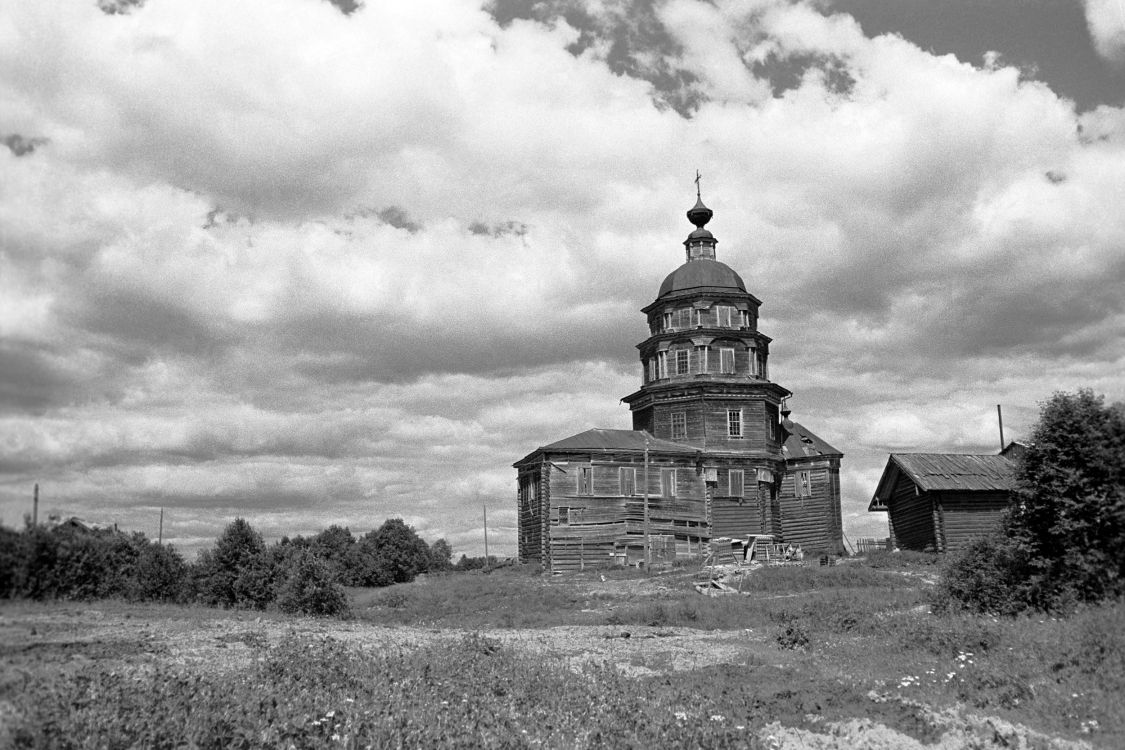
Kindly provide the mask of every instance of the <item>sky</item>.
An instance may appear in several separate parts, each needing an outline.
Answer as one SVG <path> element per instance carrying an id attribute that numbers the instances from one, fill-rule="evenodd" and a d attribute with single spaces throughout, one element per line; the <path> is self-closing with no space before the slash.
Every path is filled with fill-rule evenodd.
<path id="1" fill-rule="evenodd" d="M 1006 439 L 1026 437 L 1050 394 L 1087 387 L 1115 402 L 1125 393 L 1125 0 L 822 0 L 386 2 L 336 0 L 169 0 L 37 3 L 0 1 L 0 523 L 19 527 L 39 483 L 41 519 L 51 512 L 156 535 L 163 507 L 165 538 L 191 557 L 240 516 L 271 540 L 342 524 L 358 535 L 400 516 L 431 541 L 444 536 L 458 555 L 483 553 L 483 509 L 487 507 L 490 552 L 516 554 L 514 461 L 541 446 L 592 427 L 630 428 L 624 397 L 641 383 L 636 345 L 648 335 L 642 309 L 682 258 L 697 168 L 723 260 L 763 302 L 760 329 L 771 337 L 771 378 L 793 392 L 793 417 L 842 451 L 843 526 L 849 538 L 886 535 L 885 518 L 865 511 L 890 452 L 995 452 L 999 446 L 996 404 L 1002 405 Z"/>

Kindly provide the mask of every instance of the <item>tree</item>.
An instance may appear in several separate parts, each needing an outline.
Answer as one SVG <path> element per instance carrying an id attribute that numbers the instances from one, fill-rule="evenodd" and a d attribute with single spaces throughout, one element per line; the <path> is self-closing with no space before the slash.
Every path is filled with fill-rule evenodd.
<path id="1" fill-rule="evenodd" d="M 309 546 L 310 550 L 323 560 L 327 565 L 335 580 L 339 583 L 346 586 L 355 585 L 355 576 L 349 565 L 349 552 L 356 542 L 349 528 L 333 525 L 311 538 Z"/>
<path id="2" fill-rule="evenodd" d="M 439 538 L 430 545 L 429 550 L 429 570 L 435 572 L 445 572 L 453 569 L 453 564 L 452 560 L 453 552 L 451 545 L 443 538 Z"/>
<path id="3" fill-rule="evenodd" d="M 367 533 L 359 543 L 351 556 L 357 570 L 360 585 L 371 586 L 381 586 L 412 581 L 417 575 L 428 570 L 430 555 L 429 548 L 416 532 L 400 518 L 386 520 L 379 528 Z"/>
<path id="4" fill-rule="evenodd" d="M 200 555 L 197 565 L 199 578 L 198 584 L 200 595 L 205 603 L 227 607 L 232 607 L 244 603 L 247 585 L 252 585 L 245 577 L 237 588 L 236 583 L 243 571 L 249 569 L 264 552 L 264 544 L 260 535 L 243 518 L 237 518 L 228 525 L 217 540 L 214 548 Z"/>
<path id="5" fill-rule="evenodd" d="M 287 613 L 323 616 L 344 614 L 348 608 L 347 598 L 342 587 L 335 582 L 333 574 L 328 564 L 318 556 L 308 551 L 302 551 L 298 556 L 291 572 L 279 589 L 277 599 L 279 608 Z"/>
<path id="6" fill-rule="evenodd" d="M 1031 603 L 1042 608 L 1054 608 L 1071 600 L 1094 601 L 1125 594 L 1125 405 L 1104 406 L 1104 398 L 1085 388 L 1075 393 L 1055 393 L 1043 406 L 1029 446 L 1016 472 L 1017 487 L 1005 526 L 1007 534 L 1015 540 L 1027 558 Z"/>

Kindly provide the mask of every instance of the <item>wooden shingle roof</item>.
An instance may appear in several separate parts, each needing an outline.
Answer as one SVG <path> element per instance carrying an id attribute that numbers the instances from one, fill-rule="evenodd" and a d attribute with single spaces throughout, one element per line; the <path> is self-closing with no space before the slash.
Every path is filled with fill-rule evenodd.
<path id="1" fill-rule="evenodd" d="M 670 441 L 656 438 L 644 431 L 594 428 L 541 447 L 513 465 L 518 466 L 540 453 L 601 452 L 643 452 L 647 444 L 650 451 L 666 454 L 694 455 L 699 452 L 697 448 Z"/>
<path id="2" fill-rule="evenodd" d="M 911 453 L 891 454 L 868 510 L 883 510 L 899 471 L 912 481 L 920 491 L 953 491 L 984 492 L 1011 491 L 1015 486 L 1014 463 L 1003 455 Z"/>

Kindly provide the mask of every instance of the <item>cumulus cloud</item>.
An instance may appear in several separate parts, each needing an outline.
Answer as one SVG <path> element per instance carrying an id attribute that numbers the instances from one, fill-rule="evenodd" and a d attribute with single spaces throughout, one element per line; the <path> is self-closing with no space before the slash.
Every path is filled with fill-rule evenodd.
<path id="1" fill-rule="evenodd" d="M 761 328 L 772 337 L 773 377 L 796 393 L 794 417 L 846 452 L 843 481 L 848 529 L 877 532 L 881 520 L 862 513 L 889 450 L 994 450 L 997 402 L 1012 436 L 1030 428 L 1038 401 L 1057 388 L 1091 387 L 1123 399 L 1125 243 L 1125 114 L 1109 105 L 1078 115 L 1068 101 L 998 60 L 980 67 L 927 52 L 898 36 L 867 37 L 851 17 L 800 3 L 644 3 L 638 16 L 604 3 L 365 5 L 350 13 L 314 0 L 187 3 L 164 0 L 108 16 L 92 6 L 6 6 L 0 47 L 1 133 L 28 133 L 0 150 L 0 446 L 0 519 L 16 522 L 34 481 L 61 510 L 125 523 L 168 507 L 173 538 L 194 549 L 238 514 L 273 534 L 311 533 L 333 522 L 364 532 L 394 514 L 475 554 L 484 503 L 501 553 L 515 551 L 512 462 L 541 445 L 593 426 L 628 428 L 629 413 L 618 401 L 640 383 L 635 344 L 648 334 L 639 311 L 682 257 L 695 168 L 702 169 L 720 255 L 765 303 Z"/>
<path id="2" fill-rule="evenodd" d="M 1108 62 L 1120 68 L 1125 68 L 1125 5 L 1119 0 L 1084 0 L 1085 15 L 1090 33 L 1099 54 Z"/>

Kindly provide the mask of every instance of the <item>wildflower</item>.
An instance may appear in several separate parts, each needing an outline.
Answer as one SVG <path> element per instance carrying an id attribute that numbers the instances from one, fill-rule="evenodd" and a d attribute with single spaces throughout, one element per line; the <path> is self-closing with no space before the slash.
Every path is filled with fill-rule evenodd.
<path id="1" fill-rule="evenodd" d="M 325 714 L 325 718 L 329 719 L 334 717 L 335 716 L 335 712 L 334 710 L 330 710 Z"/>
<path id="2" fill-rule="evenodd" d="M 716 722 L 720 722 L 725 721 L 725 717 L 722 715 L 716 714 L 710 716 L 710 720 Z"/>
<path id="3" fill-rule="evenodd" d="M 677 711 L 673 713 L 677 721 L 687 721 L 687 713 L 683 711 Z"/>
<path id="4" fill-rule="evenodd" d="M 340 736 L 338 733 L 334 733 L 331 737 L 332 742 L 333 741 L 340 741 Z"/>

